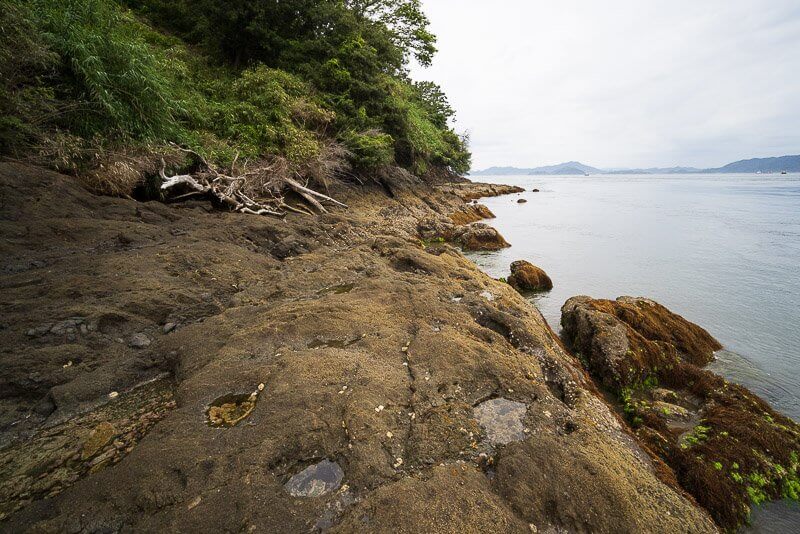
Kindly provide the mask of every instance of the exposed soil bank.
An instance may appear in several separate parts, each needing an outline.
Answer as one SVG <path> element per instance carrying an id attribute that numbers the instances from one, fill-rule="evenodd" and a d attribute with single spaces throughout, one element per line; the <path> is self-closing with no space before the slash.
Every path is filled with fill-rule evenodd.
<path id="1" fill-rule="evenodd" d="M 173 206 L 88 195 L 69 178 L 30 167 L 0 163 L 3 340 L 0 355 L 0 396 L 3 466 L 0 531 L 198 531 L 297 532 L 316 528 L 347 532 L 525 532 L 560 529 L 581 532 L 713 532 L 717 529 L 707 514 L 663 476 L 664 465 L 650 460 L 598 394 L 577 361 L 567 354 L 538 311 L 508 285 L 488 278 L 448 243 L 421 243 L 420 225 L 452 227 L 451 214 L 463 209 L 470 185 L 395 187 L 391 199 L 382 190 L 335 188 L 351 210 L 317 217 L 290 214 L 285 220 L 216 212 L 200 202 Z M 482 402 L 501 398 L 513 403 L 512 439 L 488 440 Z M 55 474 L 53 453 L 74 473 L 47 491 L 7 491 L 9 480 L 36 480 L 44 489 Z M 167 373 L 168 394 L 138 398 L 136 385 Z M 49 453 L 42 437 L 53 429 L 75 438 Z M 140 420 L 137 415 L 156 414 L 127 439 L 123 421 Z M 230 425 L 209 425 L 211 414 Z"/>

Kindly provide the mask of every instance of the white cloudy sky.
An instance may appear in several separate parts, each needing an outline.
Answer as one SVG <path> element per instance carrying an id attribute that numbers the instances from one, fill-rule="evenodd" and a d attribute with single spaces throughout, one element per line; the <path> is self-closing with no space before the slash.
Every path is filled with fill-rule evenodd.
<path id="1" fill-rule="evenodd" d="M 440 48 L 431 68 L 412 68 L 413 78 L 434 80 L 443 87 L 457 113 L 456 129 L 470 133 L 474 169 L 497 165 L 536 166 L 574 160 L 601 167 L 690 165 L 699 167 L 716 166 L 739 159 L 800 153 L 800 0 L 422 0 Z"/>

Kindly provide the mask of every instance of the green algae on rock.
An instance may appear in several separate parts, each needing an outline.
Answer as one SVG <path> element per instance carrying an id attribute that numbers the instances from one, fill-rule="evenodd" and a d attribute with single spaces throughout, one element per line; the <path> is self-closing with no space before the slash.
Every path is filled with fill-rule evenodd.
<path id="1" fill-rule="evenodd" d="M 594 377 L 619 398 L 621 407 L 642 442 L 669 465 L 681 486 L 709 511 L 719 525 L 726 529 L 734 529 L 746 522 L 752 505 L 780 498 L 798 499 L 799 478 L 800 428 L 794 421 L 778 413 L 752 392 L 700 367 L 709 362 L 720 345 L 709 333 L 649 299 L 625 297 L 612 301 L 579 296 L 569 299 L 562 308 L 563 339 Z"/>
<path id="2" fill-rule="evenodd" d="M 207 413 L 209 426 L 218 427 L 233 427 L 249 416 L 255 407 L 258 395 L 264 388 L 264 384 L 259 384 L 259 386 L 253 393 L 247 394 L 231 394 L 225 395 L 214 400 L 208 408 Z"/>

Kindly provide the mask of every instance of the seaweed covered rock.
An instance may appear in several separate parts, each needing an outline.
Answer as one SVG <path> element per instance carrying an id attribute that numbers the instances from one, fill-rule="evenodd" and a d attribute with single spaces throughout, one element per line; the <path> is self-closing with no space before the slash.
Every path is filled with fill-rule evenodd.
<path id="1" fill-rule="evenodd" d="M 799 462 L 800 448 L 800 427 L 792 420 L 778 413 L 752 392 L 702 368 L 722 346 L 708 332 L 649 299 L 621 297 L 615 301 L 580 296 L 569 299 L 562 308 L 563 340 L 596 380 L 618 397 L 622 409 L 642 442 L 670 466 L 680 485 L 708 510 L 719 526 L 732 530 L 747 521 L 751 505 L 779 498 L 798 499 L 800 492 Z"/>
<path id="2" fill-rule="evenodd" d="M 540 268 L 524 260 L 517 260 L 512 263 L 510 267 L 511 274 L 508 279 L 508 283 L 513 287 L 519 291 L 530 291 L 549 290 L 553 288 L 553 284 L 549 276 Z"/>

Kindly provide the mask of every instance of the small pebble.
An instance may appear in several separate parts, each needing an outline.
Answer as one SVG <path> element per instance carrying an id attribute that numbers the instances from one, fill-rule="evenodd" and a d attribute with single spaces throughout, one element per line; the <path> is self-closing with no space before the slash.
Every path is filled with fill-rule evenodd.
<path id="1" fill-rule="evenodd" d="M 378 413 L 384 410 L 384 406 L 382 405 L 380 405 L 375 408 L 376 413 Z"/>
<path id="2" fill-rule="evenodd" d="M 145 334 L 140 332 L 135 334 L 130 338 L 129 345 L 130 347 L 139 349 L 144 348 L 150 345 L 151 341 L 149 337 Z"/>
<path id="3" fill-rule="evenodd" d="M 116 391 L 112 391 L 108 394 L 108 398 L 113 399 L 118 397 L 119 395 L 120 394 Z"/>
<path id="4" fill-rule="evenodd" d="M 191 510 L 201 503 L 202 498 L 201 496 L 197 496 L 196 498 L 191 501 L 187 507 L 188 510 Z"/>

